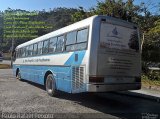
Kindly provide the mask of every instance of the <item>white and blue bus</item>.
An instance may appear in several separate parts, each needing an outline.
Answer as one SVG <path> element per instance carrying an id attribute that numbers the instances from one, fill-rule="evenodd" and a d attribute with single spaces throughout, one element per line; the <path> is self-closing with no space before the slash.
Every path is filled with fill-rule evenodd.
<path id="1" fill-rule="evenodd" d="M 136 25 L 123 20 L 118 19 L 107 16 L 98 16 L 96 15 L 65 27 L 42 36 L 29 41 L 20 45 L 16 47 L 16 58 L 13 64 L 13 68 L 14 74 L 19 80 L 22 79 L 31 81 L 45 86 L 47 91 L 49 95 L 53 96 L 56 92 L 58 90 L 70 93 L 91 92 L 102 92 L 111 91 L 130 90 L 141 89 L 141 53 L 140 48 L 139 33 L 138 28 Z"/>

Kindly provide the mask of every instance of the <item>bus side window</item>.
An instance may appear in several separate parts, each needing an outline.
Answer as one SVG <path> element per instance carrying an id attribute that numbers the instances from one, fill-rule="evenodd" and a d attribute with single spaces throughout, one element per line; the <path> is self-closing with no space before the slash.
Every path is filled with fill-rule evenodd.
<path id="1" fill-rule="evenodd" d="M 28 56 L 32 56 L 33 54 L 33 45 L 30 45 L 28 49 Z"/>
<path id="2" fill-rule="evenodd" d="M 77 43 L 86 42 L 88 39 L 88 29 L 82 29 L 84 30 L 79 30 L 77 34 Z"/>
<path id="3" fill-rule="evenodd" d="M 77 42 L 76 49 L 78 50 L 82 50 L 86 48 L 87 47 L 88 35 L 88 28 L 85 29 L 81 30 L 80 29 L 77 33 Z"/>
<path id="4" fill-rule="evenodd" d="M 49 42 L 49 53 L 52 53 L 56 51 L 56 49 L 57 37 L 53 37 L 55 38 L 51 38 Z"/>
<path id="5" fill-rule="evenodd" d="M 75 50 L 75 48 L 76 44 L 75 46 L 76 41 L 76 37 L 77 31 L 72 31 L 74 32 L 67 33 L 66 38 L 66 51 L 70 51 Z"/>
<path id="6" fill-rule="evenodd" d="M 56 51 L 59 52 L 63 51 L 64 47 L 64 36 L 59 36 L 57 42 L 57 44 Z"/>
<path id="7" fill-rule="evenodd" d="M 27 58 L 28 54 L 29 46 L 27 46 L 25 51 L 25 55 Z"/>
<path id="8" fill-rule="evenodd" d="M 42 41 L 38 43 L 38 55 L 42 54 L 43 42 Z"/>
<path id="9" fill-rule="evenodd" d="M 22 48 L 20 48 L 19 51 L 19 58 L 23 57 L 22 56 Z"/>
<path id="10" fill-rule="evenodd" d="M 25 53 L 26 47 L 22 48 L 22 57 L 25 57 Z"/>
<path id="11" fill-rule="evenodd" d="M 45 40 L 44 42 L 43 40 L 43 54 L 44 54 L 48 53 L 49 47 L 49 40 Z"/>
<path id="12" fill-rule="evenodd" d="M 37 55 L 38 51 L 38 44 L 36 42 L 34 45 L 33 51 L 33 55 Z"/>

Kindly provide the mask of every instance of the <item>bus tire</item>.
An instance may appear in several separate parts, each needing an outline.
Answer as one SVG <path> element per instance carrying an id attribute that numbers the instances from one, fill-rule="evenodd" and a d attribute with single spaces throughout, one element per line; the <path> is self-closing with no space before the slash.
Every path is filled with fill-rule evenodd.
<path id="1" fill-rule="evenodd" d="M 16 78 L 21 81 L 22 79 L 21 78 L 21 74 L 19 70 L 16 77 Z"/>
<path id="2" fill-rule="evenodd" d="M 46 79 L 46 83 L 45 84 L 46 90 L 49 95 L 53 97 L 54 96 L 56 95 L 56 83 L 54 78 L 52 74 L 49 74 Z"/>

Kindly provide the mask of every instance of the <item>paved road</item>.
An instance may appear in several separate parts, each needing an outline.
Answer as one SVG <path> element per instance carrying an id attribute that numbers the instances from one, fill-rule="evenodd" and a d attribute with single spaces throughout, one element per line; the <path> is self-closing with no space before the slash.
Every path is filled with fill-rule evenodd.
<path id="1" fill-rule="evenodd" d="M 56 97 L 52 97 L 48 96 L 43 87 L 44 86 L 37 85 L 33 83 L 24 81 L 19 81 L 14 78 L 16 77 L 13 77 L 10 69 L 6 69 L 8 70 L 0 70 L 0 112 L 2 112 L 2 117 L 7 117 L 8 112 L 9 113 L 16 113 L 35 114 L 39 114 L 43 113 L 48 114 L 52 115 L 53 117 L 57 116 L 63 118 L 63 117 L 68 118 L 134 118 L 141 118 L 147 116 L 151 117 L 155 117 L 154 119 L 160 118 L 160 103 L 149 100 L 147 100 L 139 98 L 130 97 L 128 96 L 111 93 L 99 94 L 72 94 L 62 93 L 62 92 Z"/>

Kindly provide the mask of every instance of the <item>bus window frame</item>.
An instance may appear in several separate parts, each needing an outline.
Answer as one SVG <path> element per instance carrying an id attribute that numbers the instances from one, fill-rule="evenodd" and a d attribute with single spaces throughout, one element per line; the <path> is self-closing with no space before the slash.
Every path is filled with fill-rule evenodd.
<path id="1" fill-rule="evenodd" d="M 88 48 L 89 35 L 90 31 L 90 27 L 88 26 L 84 27 L 82 27 L 82 28 L 71 31 L 70 32 L 76 31 L 76 43 L 74 44 L 66 45 L 65 43 L 65 51 L 68 52 L 79 51 L 83 50 L 87 50 Z M 78 42 L 77 44 L 77 37 L 78 31 L 85 30 L 83 29 L 88 29 L 87 37 L 87 41 L 83 42 Z M 82 43 L 86 43 L 86 47 L 83 49 L 77 49 L 75 50 L 76 49 L 72 50 L 66 50 L 66 47 L 71 45 L 75 45 L 80 44 Z M 66 38 L 66 40 L 67 40 L 67 39 Z"/>
<path id="2" fill-rule="evenodd" d="M 42 51 L 42 56 L 44 54 L 48 54 L 49 52 L 49 41 L 51 40 L 47 39 L 45 40 L 43 40 L 43 44 Z M 47 52 L 44 52 L 44 44 L 47 40 L 48 44 L 47 47 L 48 45 Z"/>
<path id="3" fill-rule="evenodd" d="M 89 36 L 90 31 L 90 27 L 89 25 L 87 26 L 73 30 L 59 35 L 51 37 L 47 39 L 45 39 L 41 41 L 35 42 L 36 43 L 30 44 L 28 45 L 18 49 L 18 50 L 24 48 L 25 48 L 25 56 L 23 57 L 21 56 L 17 58 L 24 58 L 28 57 L 41 56 L 48 54 L 56 54 L 68 52 L 79 51 L 83 50 L 87 50 L 88 46 Z M 85 30 L 83 29 L 87 29 L 88 30 L 87 37 L 87 41 L 82 42 L 78 42 L 77 44 L 77 37 L 78 31 Z M 76 43 L 72 44 L 66 45 L 66 43 L 67 37 L 66 39 L 67 33 L 71 33 L 69 32 L 76 32 Z M 83 49 L 66 50 L 67 45 L 68 46 L 81 44 L 82 43 L 86 43 L 86 47 Z M 49 52 L 49 46 L 51 38 L 56 38 L 56 48 L 54 52 Z M 61 51 L 57 51 L 57 45 L 58 37 L 60 37 L 63 36 L 64 40 L 62 49 Z M 30 45 L 33 45 L 33 52 L 34 50 L 34 45 L 37 44 L 37 54 L 32 53 L 32 55 L 28 55 L 27 47 L 28 49 Z M 48 51 L 47 53 L 43 53 L 44 42 L 46 42 L 44 41 L 48 40 Z M 39 43 L 41 42 L 42 44 L 42 51 L 40 55 L 39 53 Z M 26 55 L 27 52 L 27 57 Z"/>

